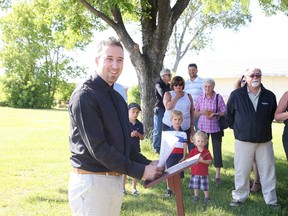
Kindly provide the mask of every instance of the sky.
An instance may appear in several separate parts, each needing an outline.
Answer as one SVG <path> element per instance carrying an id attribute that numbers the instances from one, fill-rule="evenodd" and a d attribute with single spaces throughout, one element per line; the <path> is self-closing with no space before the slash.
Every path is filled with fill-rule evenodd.
<path id="1" fill-rule="evenodd" d="M 288 17 L 282 14 L 280 14 L 270 17 L 266 17 L 261 11 L 256 0 L 251 0 L 251 6 L 252 22 L 246 27 L 242 27 L 237 33 L 230 30 L 220 29 L 213 32 L 213 43 L 212 48 L 203 49 L 198 55 L 188 53 L 180 63 L 176 75 L 183 76 L 186 80 L 188 77 L 187 67 L 189 63 L 196 63 L 198 66 L 198 75 L 202 77 L 214 77 L 233 76 L 237 77 L 241 75 L 247 67 L 252 66 L 259 67 L 262 71 L 263 75 L 269 75 L 274 74 L 281 75 L 286 74 L 288 77 L 288 45 L 287 41 L 288 35 Z M 124 71 L 118 80 L 119 83 L 127 87 L 137 84 L 137 78 L 136 73 L 130 61 L 128 53 L 125 53 Z M 89 71 L 94 72 L 95 70 L 93 47 L 95 47 L 95 43 L 91 43 L 84 52 L 77 53 L 82 63 L 89 68 Z M 101 38 L 106 36 L 107 32 L 103 32 L 95 34 L 95 38 Z M 114 34 L 110 29 L 109 34 Z M 170 67 L 165 65 L 163 67 Z"/>

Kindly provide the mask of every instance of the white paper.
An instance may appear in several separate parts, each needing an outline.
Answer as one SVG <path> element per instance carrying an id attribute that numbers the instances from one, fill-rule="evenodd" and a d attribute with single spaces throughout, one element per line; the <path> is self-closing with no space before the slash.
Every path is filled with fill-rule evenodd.
<path id="1" fill-rule="evenodd" d="M 173 149 L 176 144 L 179 140 L 180 139 L 170 133 L 168 132 L 170 131 L 165 131 L 163 132 L 162 133 L 161 146 L 160 150 L 160 154 L 159 161 L 157 165 L 157 167 L 163 167 L 165 164 Z"/>

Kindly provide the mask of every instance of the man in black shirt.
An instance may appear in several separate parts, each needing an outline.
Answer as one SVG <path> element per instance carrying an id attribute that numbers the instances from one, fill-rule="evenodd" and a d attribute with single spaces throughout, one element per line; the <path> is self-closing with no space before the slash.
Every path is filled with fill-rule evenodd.
<path id="1" fill-rule="evenodd" d="M 155 101 L 154 116 L 154 120 L 153 139 L 152 143 L 154 150 L 154 152 L 159 154 L 160 150 L 161 141 L 162 129 L 162 120 L 164 115 L 165 109 L 163 102 L 163 97 L 165 92 L 170 91 L 170 85 L 169 83 L 171 79 L 171 72 L 169 69 L 165 68 L 161 70 L 160 75 L 160 79 L 155 85 Z"/>
<path id="2" fill-rule="evenodd" d="M 114 38 L 110 38 L 99 43 L 97 50 L 97 55 L 95 60 L 97 73 L 92 76 L 74 91 L 71 96 L 69 106 L 70 122 L 70 135 L 69 139 L 71 154 L 71 163 L 73 170 L 70 176 L 68 194 L 70 206 L 74 215 L 120 215 L 121 207 L 123 196 L 122 174 L 128 175 L 135 178 L 146 180 L 151 180 L 161 175 L 164 169 L 156 167 L 157 161 L 152 162 L 136 151 L 130 143 L 130 138 L 128 112 L 127 104 L 118 92 L 113 89 L 113 85 L 120 75 L 123 69 L 124 51 L 120 42 Z"/>

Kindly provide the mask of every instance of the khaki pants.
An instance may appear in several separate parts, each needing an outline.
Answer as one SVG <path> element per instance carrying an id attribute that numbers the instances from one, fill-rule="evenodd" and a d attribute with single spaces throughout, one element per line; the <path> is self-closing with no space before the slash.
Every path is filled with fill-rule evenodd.
<path id="1" fill-rule="evenodd" d="M 93 174 L 78 174 L 74 172 L 70 174 L 68 194 L 69 202 L 73 215 L 74 216 L 119 216 L 120 214 L 123 197 L 123 191 L 122 176 L 109 176 Z"/>
<path id="2" fill-rule="evenodd" d="M 275 166 L 273 146 L 271 141 L 264 143 L 254 143 L 246 142 L 235 140 L 235 154 L 234 158 L 235 176 L 235 190 L 232 191 L 232 195 L 233 199 L 239 201 L 244 202 L 248 198 L 250 191 L 249 182 L 253 159 L 255 154 L 256 161 L 258 168 L 262 190 L 263 196 L 266 204 L 277 204 L 276 189 L 276 181 Z"/>

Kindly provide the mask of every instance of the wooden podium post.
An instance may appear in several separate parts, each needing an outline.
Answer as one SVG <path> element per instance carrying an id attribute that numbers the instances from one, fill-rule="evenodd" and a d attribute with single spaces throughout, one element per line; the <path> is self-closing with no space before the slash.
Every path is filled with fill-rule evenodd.
<path id="1" fill-rule="evenodd" d="M 168 178 L 168 183 L 169 187 L 175 195 L 176 196 L 176 200 L 177 210 L 178 216 L 183 216 L 185 215 L 184 210 L 184 206 L 182 192 L 181 182 L 180 173 L 178 173 Z"/>
<path id="2" fill-rule="evenodd" d="M 145 181 L 144 184 L 144 188 L 148 188 L 154 185 L 167 179 L 168 179 L 168 184 L 173 193 L 175 194 L 176 198 L 177 212 L 178 216 L 183 216 L 185 215 L 183 199 L 182 192 L 181 182 L 180 173 L 198 162 L 200 155 L 201 154 L 198 154 L 174 166 L 167 169 L 166 170 L 163 174 L 163 175 L 156 179 L 152 181 Z"/>

